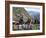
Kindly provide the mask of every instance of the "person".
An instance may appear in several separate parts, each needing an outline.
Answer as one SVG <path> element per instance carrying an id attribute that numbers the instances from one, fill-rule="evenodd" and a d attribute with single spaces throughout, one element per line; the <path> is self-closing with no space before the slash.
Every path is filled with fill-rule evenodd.
<path id="1" fill-rule="evenodd" d="M 32 30 L 32 21 L 33 20 L 29 19 L 28 20 L 25 24 L 29 25 L 28 26 L 27 29 L 28 27 L 28 31 L 29 29 Z"/>
<path id="2" fill-rule="evenodd" d="M 29 26 L 30 30 L 32 30 L 32 21 L 31 19 Z"/>

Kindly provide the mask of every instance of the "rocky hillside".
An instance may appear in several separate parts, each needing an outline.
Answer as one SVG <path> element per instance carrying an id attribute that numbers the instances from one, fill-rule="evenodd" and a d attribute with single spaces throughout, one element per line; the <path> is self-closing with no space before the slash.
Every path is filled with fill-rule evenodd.
<path id="1" fill-rule="evenodd" d="M 28 20 L 29 16 L 30 16 L 24 8 L 20 7 L 13 7 L 13 21 L 19 20 L 21 16 L 22 17 L 23 15 L 23 20 L 26 20 L 24 21 Z"/>

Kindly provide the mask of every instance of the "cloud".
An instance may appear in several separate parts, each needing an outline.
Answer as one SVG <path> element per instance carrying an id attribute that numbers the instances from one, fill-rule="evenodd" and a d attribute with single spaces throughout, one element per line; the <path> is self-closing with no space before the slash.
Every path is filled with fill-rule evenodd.
<path id="1" fill-rule="evenodd" d="M 40 9 L 38 8 L 23 8 L 27 11 L 31 11 L 40 12 Z"/>

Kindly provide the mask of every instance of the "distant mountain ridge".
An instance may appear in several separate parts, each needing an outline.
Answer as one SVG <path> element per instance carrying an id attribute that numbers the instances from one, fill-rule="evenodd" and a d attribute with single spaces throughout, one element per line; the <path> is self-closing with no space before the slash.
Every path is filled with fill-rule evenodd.
<path id="1" fill-rule="evenodd" d="M 36 16 L 41 13 L 34 11 L 28 11 L 27 13 L 30 15 Z"/>

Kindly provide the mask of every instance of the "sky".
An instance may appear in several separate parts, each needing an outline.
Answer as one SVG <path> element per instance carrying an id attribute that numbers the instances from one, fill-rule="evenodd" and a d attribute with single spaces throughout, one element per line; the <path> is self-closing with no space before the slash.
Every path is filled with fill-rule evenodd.
<path id="1" fill-rule="evenodd" d="M 40 9 L 38 8 L 23 8 L 27 11 L 29 11 L 40 12 Z"/>
<path id="2" fill-rule="evenodd" d="M 24 8 L 27 12 L 29 15 L 36 15 L 40 13 L 40 9 L 38 8 Z"/>

